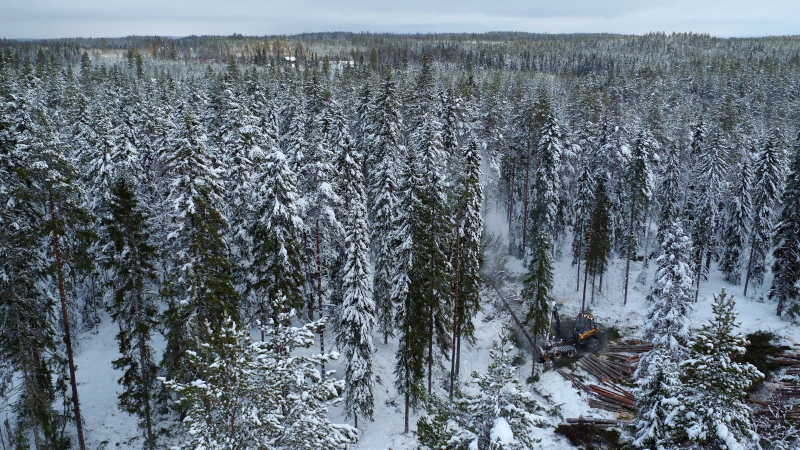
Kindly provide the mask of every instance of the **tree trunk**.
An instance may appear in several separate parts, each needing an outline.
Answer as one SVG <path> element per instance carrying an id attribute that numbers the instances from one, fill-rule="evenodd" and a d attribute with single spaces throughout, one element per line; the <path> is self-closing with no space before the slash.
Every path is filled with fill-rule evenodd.
<path id="1" fill-rule="evenodd" d="M 150 374 L 147 368 L 147 360 L 146 337 L 140 334 L 139 337 L 139 352 L 141 373 L 144 390 L 143 388 L 145 421 L 147 436 L 147 445 L 149 450 L 155 450 L 155 440 L 153 435 L 151 415 L 150 394 Z"/>
<path id="2" fill-rule="evenodd" d="M 535 377 L 536 371 L 535 366 L 538 356 L 538 351 L 537 342 L 538 336 L 536 333 L 533 338 L 533 348 L 532 367 L 531 378 Z"/>
<path id="3" fill-rule="evenodd" d="M 744 288 L 743 295 L 746 296 L 750 278 L 751 278 L 752 268 L 754 256 L 754 248 L 757 231 L 754 226 L 751 241 L 751 249 L 747 267 L 745 283 Z"/>
<path id="4" fill-rule="evenodd" d="M 456 343 L 459 329 L 458 325 L 459 321 L 458 310 L 459 312 L 459 287 L 460 265 L 460 221 L 461 212 L 459 212 L 458 222 L 456 228 L 455 264 L 454 297 L 453 335 L 453 340 L 452 345 L 450 379 L 449 399 L 452 403 L 453 396 L 455 377 L 456 349 Z"/>
<path id="5" fill-rule="evenodd" d="M 586 258 L 586 264 L 584 270 L 584 286 L 581 313 L 585 311 L 586 283 L 588 274 L 589 263 L 591 256 L 590 252 L 592 239 L 594 232 L 590 231 L 586 246 L 587 246 L 585 260 Z M 592 230 L 593 226 L 593 217 L 591 217 L 589 229 Z"/>
<path id="6" fill-rule="evenodd" d="M 631 211 L 631 217 L 629 227 L 629 231 L 626 254 L 625 284 L 624 289 L 624 298 L 623 305 L 627 304 L 628 289 L 629 279 L 630 263 L 632 255 L 634 236 L 633 235 L 634 226 L 635 208 L 634 204 Z"/>
<path id="7" fill-rule="evenodd" d="M 320 238 L 320 233 L 319 218 L 316 221 L 316 254 L 317 272 L 318 296 L 319 318 L 323 319 L 323 306 L 322 283 L 322 272 Z M 321 327 L 320 332 L 320 352 L 324 354 L 325 343 L 324 342 L 324 327 Z M 324 376 L 325 370 L 325 365 L 322 361 L 321 366 L 322 375 Z"/>
<path id="8" fill-rule="evenodd" d="M 428 361 L 428 371 L 427 390 L 429 395 L 432 394 L 432 374 L 433 352 L 434 328 L 434 319 L 433 317 L 435 313 L 433 305 L 430 309 L 429 327 L 429 331 L 430 337 L 429 341 L 428 356 L 427 363 Z"/>
<path id="9" fill-rule="evenodd" d="M 529 202 L 529 179 L 530 155 L 529 157 L 530 149 L 530 143 L 528 143 L 528 155 L 526 158 L 525 179 L 523 197 L 523 219 L 522 242 L 522 256 L 524 256 L 526 247 L 527 229 L 527 225 Z"/>
<path id="10" fill-rule="evenodd" d="M 59 243 L 59 236 L 55 228 L 53 231 L 53 246 L 56 259 L 56 267 L 61 308 L 64 331 L 64 341 L 67 351 L 70 380 L 72 395 L 73 411 L 75 418 L 77 429 L 78 442 L 80 450 L 86 450 L 85 445 L 76 378 L 72 344 L 69 323 L 62 265 L 61 254 Z M 51 193 L 49 200 L 50 206 L 51 220 L 54 224 L 56 220 L 54 202 Z"/>
<path id="11" fill-rule="evenodd" d="M 580 289 L 580 273 L 581 261 L 580 256 L 577 261 L 577 267 L 576 286 L 576 291 L 577 293 Z M 578 253 L 580 254 L 580 250 Z"/>
<path id="12" fill-rule="evenodd" d="M 410 385 L 408 377 L 410 375 L 406 374 L 405 385 L 405 397 L 404 420 L 404 434 L 409 434 L 409 407 L 410 399 L 408 390 L 410 389 Z"/>
<path id="13" fill-rule="evenodd" d="M 703 260 L 704 253 L 705 249 L 703 245 L 700 248 L 700 253 L 698 258 L 697 267 L 696 279 L 697 279 L 696 285 L 696 289 L 694 302 L 696 303 L 698 301 L 699 295 L 700 283 L 702 278 Z"/>

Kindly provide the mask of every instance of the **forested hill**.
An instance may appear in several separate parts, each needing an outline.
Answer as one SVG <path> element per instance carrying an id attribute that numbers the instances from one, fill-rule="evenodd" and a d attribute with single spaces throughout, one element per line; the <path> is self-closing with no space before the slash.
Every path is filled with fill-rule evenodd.
<path id="1" fill-rule="evenodd" d="M 120 407 L 140 421 L 142 442 L 152 449 L 188 416 L 189 440 L 207 439 L 232 420 L 206 421 L 204 417 L 241 419 L 244 425 L 224 429 L 234 438 L 286 448 L 343 448 L 356 439 L 356 428 L 329 423 L 328 410 L 341 394 L 348 419 L 367 420 L 374 416 L 374 342 L 397 343 L 392 384 L 404 406 L 405 432 L 412 413 L 431 393 L 452 397 L 467 377 L 459 371 L 462 342 L 472 343 L 484 280 L 508 281 L 502 264 L 510 258 L 522 260 L 527 270 L 521 295 L 521 316 L 534 335 L 547 335 L 554 275 L 601 292 L 609 261 L 622 258 L 625 272 L 619 302 L 627 302 L 631 264 L 674 250 L 683 293 L 677 301 L 695 300 L 712 267 L 718 267 L 728 283 L 765 297 L 770 313 L 795 317 L 800 311 L 800 141 L 800 37 L 725 39 L 696 34 L 596 35 L 495 34 L 404 35 L 333 33 L 259 37 L 141 37 L 0 42 L 0 392 L 13 414 L 4 439 L 41 448 L 83 447 L 79 398 L 82 367 L 76 369 L 72 342 L 107 318 L 119 329 Z M 317 370 L 336 356 L 331 350 L 342 352 L 344 379 L 336 380 Z M 509 356 L 499 349 L 490 375 L 509 382 Z M 524 413 L 506 423 L 518 437 L 536 424 Z M 256 419 L 241 414 L 226 382 L 240 380 L 238 393 Z M 506 401 L 539 411 L 527 392 L 513 391 Z M 571 259 L 578 273 L 553 273 L 553 260 Z M 483 227 L 490 211 L 501 218 L 501 229 Z M 671 290 L 655 284 L 650 298 L 655 304 Z M 320 355 L 293 351 L 314 344 Z"/>

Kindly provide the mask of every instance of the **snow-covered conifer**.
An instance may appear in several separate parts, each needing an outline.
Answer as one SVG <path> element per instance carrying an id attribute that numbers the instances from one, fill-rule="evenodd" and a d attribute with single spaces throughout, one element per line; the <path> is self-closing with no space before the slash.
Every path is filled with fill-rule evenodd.
<path id="1" fill-rule="evenodd" d="M 309 348 L 313 343 L 314 332 L 322 326 L 322 322 L 312 322 L 300 328 L 287 326 L 293 316 L 293 312 L 280 314 L 273 326 L 265 327 L 266 340 L 259 342 L 251 342 L 248 331 L 240 329 L 231 318 L 225 320 L 214 341 L 202 344 L 208 350 L 203 354 L 192 352 L 188 354 L 186 364 L 196 368 L 198 377 L 188 382 L 160 378 L 166 387 L 180 395 L 180 404 L 188 412 L 183 422 L 188 429 L 188 437 L 184 447 L 194 449 L 245 450 L 255 448 L 271 448 L 283 450 L 296 450 L 318 448 L 344 449 L 357 440 L 357 431 L 351 427 L 329 423 L 327 416 L 328 407 L 339 402 L 342 384 L 319 372 L 316 366 L 322 362 L 337 357 L 332 354 L 301 356 L 293 354 L 295 348 Z"/>
<path id="2" fill-rule="evenodd" d="M 457 185 L 456 220 L 456 240 L 451 264 L 454 270 L 454 323 L 451 362 L 451 393 L 459 372 L 460 348 L 462 338 L 471 342 L 474 338 L 474 327 L 473 320 L 480 308 L 480 293 L 482 281 L 480 275 L 483 260 L 481 247 L 483 228 L 483 218 L 481 212 L 481 206 L 483 202 L 483 192 L 480 180 L 481 174 L 477 143 L 473 138 L 466 147 L 464 153 Z"/>
<path id="3" fill-rule="evenodd" d="M 777 130 L 771 132 L 769 137 L 765 140 L 764 147 L 758 155 L 755 165 L 752 197 L 753 201 L 753 212 L 750 246 L 750 252 L 747 267 L 744 290 L 744 295 L 747 295 L 748 286 L 752 285 L 758 288 L 762 284 L 766 270 L 766 257 L 771 246 L 775 217 L 780 200 L 783 180 L 782 159 L 782 152 Z"/>
<path id="4" fill-rule="evenodd" d="M 773 252 L 774 260 L 772 271 L 774 277 L 770 291 L 769 298 L 777 301 L 777 312 L 780 316 L 785 310 L 790 316 L 794 317 L 800 314 L 800 136 L 798 136 L 786 183 L 786 187 L 782 196 L 782 212 L 778 220 L 774 237 L 775 248 Z"/>
<path id="5" fill-rule="evenodd" d="M 672 424 L 679 405 L 677 398 L 681 388 L 678 366 L 687 353 L 686 347 L 689 333 L 688 315 L 691 310 L 693 275 L 691 264 L 692 247 L 691 242 L 677 222 L 673 222 L 666 234 L 661 249 L 654 281 L 648 299 L 652 303 L 647 312 L 641 338 L 654 344 L 654 349 L 642 356 L 637 372 L 637 416 L 633 423 L 636 444 L 645 448 L 670 449 L 673 444 L 676 431 Z"/>
<path id="6" fill-rule="evenodd" d="M 728 282 L 738 285 L 741 281 L 741 276 L 744 262 L 745 248 L 750 235 L 750 226 L 752 215 L 752 202 L 750 194 L 751 173 L 749 155 L 745 154 L 738 163 L 735 172 L 736 177 L 731 187 L 727 204 L 723 213 L 721 236 L 722 253 L 720 258 L 719 267 L 725 278 Z"/>
<path id="7" fill-rule="evenodd" d="M 252 315 L 263 323 L 267 323 L 269 317 L 275 319 L 280 312 L 303 308 L 305 276 L 303 270 L 304 255 L 302 247 L 303 222 L 297 210 L 296 178 L 290 167 L 288 159 L 280 150 L 274 149 L 266 155 L 263 173 L 256 174 L 254 184 L 257 188 L 253 194 L 255 217 L 249 230 L 253 243 L 253 261 L 249 283 L 249 289 L 262 300 L 254 302 Z M 285 299 L 286 305 L 280 305 L 280 310 L 273 310 L 273 305 L 262 299 Z"/>
<path id="8" fill-rule="evenodd" d="M 393 280 L 395 273 L 394 247 L 391 236 L 395 229 L 399 205 L 398 180 L 399 169 L 405 149 L 401 143 L 401 135 L 403 124 L 399 109 L 395 82 L 392 78 L 391 72 L 387 70 L 386 77 L 376 103 L 375 116 L 375 128 L 372 143 L 366 156 L 367 166 L 373 169 L 368 171 L 367 204 L 370 221 L 372 262 L 374 269 L 374 297 L 376 308 L 378 328 L 385 342 L 393 335 Z"/>
<path id="9" fill-rule="evenodd" d="M 737 314 L 733 297 L 729 297 L 724 288 L 719 295 L 714 294 L 713 317 L 694 335 L 690 355 L 681 364 L 683 387 L 678 399 L 682 406 L 676 421 L 676 428 L 681 431 L 681 445 L 690 448 L 724 448 L 730 450 L 742 450 L 753 448 L 756 436 L 753 427 L 750 410 L 744 400 L 751 385 L 764 376 L 752 365 L 742 361 L 747 341 L 743 336 L 735 331 Z"/>
<path id="10" fill-rule="evenodd" d="M 153 329 L 158 325 L 157 318 L 158 309 L 155 299 L 158 291 L 156 270 L 153 264 L 156 254 L 151 242 L 146 215 L 139 204 L 134 183 L 131 178 L 121 176 L 112 184 L 108 207 L 109 215 L 104 221 L 110 243 L 106 251 L 108 255 L 107 266 L 111 270 L 114 289 L 114 301 L 110 308 L 112 317 L 120 325 L 117 337 L 121 357 L 113 361 L 113 367 L 124 372 L 120 382 L 125 388 L 119 396 L 120 405 L 129 413 L 137 415 L 140 420 L 140 427 L 144 431 L 146 447 L 151 450 L 155 450 L 155 437 L 153 423 L 153 406 L 152 401 L 157 368 L 151 343 Z"/>
<path id="11" fill-rule="evenodd" d="M 492 361 L 486 373 L 473 372 L 470 384 L 475 387 L 475 391 L 458 392 L 453 402 L 445 402 L 434 399 L 429 406 L 427 415 L 422 417 L 417 424 L 417 436 L 424 448 L 467 448 L 500 450 L 505 449 L 532 449 L 539 441 L 532 436 L 533 429 L 543 426 L 544 416 L 536 414 L 544 411 L 544 407 L 519 385 L 517 369 L 511 362 L 512 347 L 507 333 L 503 332 L 499 343 L 495 341 L 490 352 Z"/>
<path id="12" fill-rule="evenodd" d="M 631 258 L 638 247 L 638 236 L 648 210 L 652 195 L 654 179 L 650 164 L 651 155 L 658 148 L 658 144 L 646 130 L 640 130 L 636 137 L 630 159 L 625 171 L 625 200 L 627 204 L 628 223 L 625 244 L 626 262 L 623 305 L 627 303 L 627 299 Z"/>

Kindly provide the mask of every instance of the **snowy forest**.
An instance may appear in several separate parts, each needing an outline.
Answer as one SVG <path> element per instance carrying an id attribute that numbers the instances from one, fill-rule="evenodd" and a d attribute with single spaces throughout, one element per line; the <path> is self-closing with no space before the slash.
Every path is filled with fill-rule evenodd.
<path id="1" fill-rule="evenodd" d="M 753 332 L 772 332 L 787 362 L 800 329 L 800 195 L 800 37 L 725 39 L 700 34 L 556 35 L 513 33 L 414 35 L 323 33 L 288 36 L 138 37 L 0 42 L 0 440 L 2 450 L 131 449 L 579 449 L 559 425 L 568 414 L 590 415 L 581 381 L 564 379 L 546 356 L 557 349 L 554 315 L 597 319 L 605 338 L 579 346 L 570 366 L 586 380 L 577 363 L 605 352 L 618 339 L 646 343 L 621 398 L 594 417 L 613 421 L 614 444 L 586 448 L 675 449 L 800 449 L 800 429 L 793 399 L 779 406 L 752 393 L 777 377 L 800 398 L 800 371 L 770 367 L 771 375 L 749 357 Z M 588 433 L 610 437 L 609 427 L 591 427 Z M 757 414 L 750 397 L 772 412 Z"/>

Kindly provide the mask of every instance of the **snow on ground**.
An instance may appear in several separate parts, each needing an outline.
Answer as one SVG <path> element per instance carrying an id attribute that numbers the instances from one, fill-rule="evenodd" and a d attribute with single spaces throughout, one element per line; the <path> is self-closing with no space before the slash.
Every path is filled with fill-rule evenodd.
<path id="1" fill-rule="evenodd" d="M 87 447 L 96 448 L 140 449 L 141 441 L 131 441 L 138 433 L 135 419 L 117 408 L 117 395 L 120 390 L 117 380 L 122 373 L 112 369 L 111 362 L 119 356 L 115 339 L 117 328 L 106 314 L 96 331 L 81 334 L 77 356 L 79 390 L 86 427 Z M 375 421 L 367 423 L 361 420 L 360 442 L 352 448 L 362 450 L 408 450 L 416 448 L 417 442 L 413 434 L 403 435 L 403 399 L 395 390 L 393 373 L 397 340 L 392 338 L 387 345 L 376 335 L 375 371 L 379 381 L 375 386 Z M 636 338 L 647 308 L 645 298 L 651 283 L 656 264 L 652 259 L 644 275 L 644 284 L 640 284 L 643 262 L 631 263 L 631 281 L 627 305 L 623 305 L 624 260 L 613 258 L 604 280 L 603 293 L 596 292 L 594 304 L 587 298 L 587 306 L 603 328 L 616 327 L 624 337 Z M 711 315 L 711 297 L 724 287 L 736 298 L 742 332 L 769 330 L 782 337 L 789 346 L 800 346 L 800 327 L 775 315 L 775 304 L 764 299 L 771 281 L 769 274 L 762 287 L 755 289 L 747 299 L 742 294 L 742 286 L 731 286 L 724 281 L 713 263 L 710 280 L 701 283 L 700 296 L 690 317 L 693 328 L 699 328 Z M 588 408 L 586 394 L 580 392 L 553 370 L 543 373 L 534 388 L 551 402 L 548 407 L 557 406 L 561 417 L 552 417 L 550 427 L 536 431 L 543 449 L 567 449 L 571 446 L 562 438 L 554 434 L 554 427 L 567 417 L 589 416 L 612 419 L 613 413 Z M 490 361 L 489 351 L 493 341 L 498 340 L 502 325 L 501 320 L 484 321 L 484 316 L 495 314 L 493 300 L 486 298 L 483 312 L 476 321 L 476 345 L 462 347 L 461 379 L 466 380 L 472 371 L 485 371 Z M 576 291 L 576 268 L 572 266 L 568 237 L 563 248 L 564 256 L 555 263 L 555 279 L 553 292 L 562 317 L 573 317 L 580 310 L 582 295 L 582 276 L 580 290 Z M 486 226 L 503 235 L 504 217 L 491 213 Z M 522 275 L 525 269 L 522 261 L 512 258 L 505 268 L 510 274 Z M 331 411 L 332 420 L 339 423 L 347 422 L 340 407 Z M 522 384 L 530 372 L 530 364 L 519 369 Z M 156 336 L 155 348 L 159 352 L 164 346 L 162 336 Z M 410 419 L 411 430 L 415 430 L 418 411 Z M 444 387 L 440 377 L 437 390 L 444 396 Z M 337 370 L 342 361 L 337 361 L 330 367 Z M 337 377 L 343 376 L 342 370 L 338 370 Z"/>

